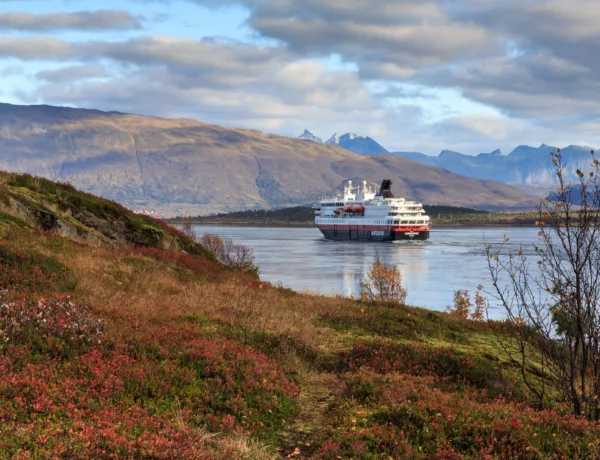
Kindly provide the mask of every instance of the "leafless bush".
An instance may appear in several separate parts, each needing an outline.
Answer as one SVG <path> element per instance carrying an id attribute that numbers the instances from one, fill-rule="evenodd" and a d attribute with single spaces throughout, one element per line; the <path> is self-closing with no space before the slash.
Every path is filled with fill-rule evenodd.
<path id="1" fill-rule="evenodd" d="M 252 264 L 254 259 L 252 249 L 246 246 L 233 244 L 230 248 L 229 255 L 229 264 L 237 266 L 247 266 Z"/>
<path id="2" fill-rule="evenodd" d="M 211 253 L 216 257 L 221 260 L 221 256 L 223 251 L 223 240 L 221 236 L 210 234 L 205 234 L 200 237 L 200 244 Z"/>
<path id="3" fill-rule="evenodd" d="M 252 249 L 246 246 L 235 244 L 231 238 L 212 234 L 204 234 L 200 239 L 200 243 L 216 257 L 225 264 L 241 268 L 253 268 L 254 257 Z"/>
<path id="4" fill-rule="evenodd" d="M 529 261 L 522 248 L 515 252 L 507 252 L 506 244 L 496 247 L 488 246 L 489 268 L 498 297 L 506 312 L 512 334 L 500 343 L 504 350 L 520 368 L 524 382 L 537 397 L 540 409 L 548 404 L 548 394 L 560 394 L 576 415 L 582 415 L 592 420 L 600 420 L 600 199 L 599 162 L 591 151 L 591 172 L 577 171 L 578 181 L 575 187 L 564 179 L 565 167 L 559 152 L 551 153 L 558 181 L 557 191 L 540 204 L 538 225 L 540 242 L 534 245 L 540 275 L 533 275 Z M 510 280 L 502 286 L 502 279 Z"/>

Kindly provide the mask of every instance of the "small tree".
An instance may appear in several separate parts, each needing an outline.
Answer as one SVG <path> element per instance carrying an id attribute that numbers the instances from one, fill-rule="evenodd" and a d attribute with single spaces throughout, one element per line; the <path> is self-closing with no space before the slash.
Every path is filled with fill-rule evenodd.
<path id="1" fill-rule="evenodd" d="M 485 313 L 487 305 L 487 299 L 482 295 L 483 290 L 483 286 L 478 284 L 475 296 L 474 309 L 469 318 L 474 321 L 483 321 L 485 318 Z"/>
<path id="2" fill-rule="evenodd" d="M 540 275 L 533 275 L 526 252 L 522 247 L 518 252 L 508 250 L 506 236 L 504 244 L 494 248 L 487 246 L 489 267 L 499 300 L 507 315 L 508 337 L 500 342 L 505 352 L 520 369 L 524 382 L 537 397 L 540 409 L 547 403 L 547 385 L 570 406 L 574 414 L 584 416 L 591 420 L 600 420 L 600 199 L 599 162 L 591 151 L 591 171 L 585 173 L 577 169 L 577 184 L 567 183 L 565 166 L 559 151 L 551 154 L 556 171 L 558 186 L 556 192 L 540 203 L 538 220 L 540 242 L 533 247 Z"/>
<path id="3" fill-rule="evenodd" d="M 453 307 L 447 307 L 447 311 L 448 313 L 461 319 L 467 320 L 469 318 L 471 307 L 471 303 L 470 294 L 468 290 L 455 290 L 454 293 L 454 303 Z"/>
<path id="4" fill-rule="evenodd" d="M 482 294 L 483 286 L 479 284 L 475 293 L 474 302 L 472 300 L 468 290 L 458 290 L 454 292 L 454 305 L 447 307 L 447 312 L 452 315 L 464 320 L 482 321 L 484 318 L 486 303 L 486 299 Z"/>
<path id="5" fill-rule="evenodd" d="M 361 300 L 373 302 L 378 301 L 397 302 L 402 303 L 406 301 L 407 293 L 402 283 L 402 275 L 396 266 L 387 266 L 382 263 L 378 255 L 376 255 L 373 263 L 370 267 L 367 276 L 359 283 L 360 294 Z"/>

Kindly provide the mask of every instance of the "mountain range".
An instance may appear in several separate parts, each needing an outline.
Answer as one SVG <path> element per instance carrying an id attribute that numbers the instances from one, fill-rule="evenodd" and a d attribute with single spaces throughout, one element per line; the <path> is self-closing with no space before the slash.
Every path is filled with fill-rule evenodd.
<path id="1" fill-rule="evenodd" d="M 388 154 L 390 152 L 387 150 L 376 141 L 370 137 L 363 137 L 353 133 L 348 133 L 341 135 L 336 133 L 333 135 L 325 142 L 310 131 L 305 129 L 304 133 L 297 138 L 307 140 L 317 143 L 323 143 L 329 145 L 337 145 L 349 151 L 363 155 L 373 156 L 374 155 Z"/>
<path id="2" fill-rule="evenodd" d="M 255 208 L 269 208 L 311 203 L 340 190 L 347 179 L 365 180 L 378 185 L 383 178 L 394 179 L 394 193 L 427 203 L 482 208 L 525 208 L 535 205 L 530 196 L 512 187 L 492 181 L 470 179 L 407 159 L 386 155 L 370 157 L 353 153 L 335 145 L 322 144 L 268 134 L 259 131 L 225 128 L 188 119 L 168 119 L 123 113 L 49 106 L 22 106 L 0 103 L 0 169 L 29 173 L 71 183 L 85 190 L 122 203 L 133 209 L 159 213 L 165 216 L 205 214 Z"/>
<path id="3" fill-rule="evenodd" d="M 431 166 L 439 167 L 454 173 L 478 179 L 489 179 L 508 184 L 516 184 L 537 187 L 550 187 L 556 182 L 555 169 L 549 152 L 557 152 L 557 147 L 543 144 L 536 148 L 524 145 L 519 146 L 507 155 L 502 155 L 499 150 L 489 153 L 483 153 L 475 156 L 471 156 L 447 150 L 443 151 L 436 157 L 414 152 L 393 152 L 395 156 L 416 161 Z M 575 180 L 577 169 L 585 170 L 589 169 L 591 160 L 590 147 L 572 145 L 559 150 L 566 165 L 564 177 L 568 180 Z"/>
<path id="4" fill-rule="evenodd" d="M 449 150 L 444 150 L 437 156 L 432 156 L 417 152 L 391 152 L 392 156 L 413 160 L 426 165 L 440 168 L 461 175 L 482 180 L 492 180 L 517 186 L 530 192 L 534 193 L 536 188 L 540 190 L 540 195 L 544 195 L 555 183 L 555 171 L 549 153 L 558 149 L 554 146 L 543 144 L 538 147 L 523 145 L 517 147 L 506 156 L 499 150 L 472 156 Z M 355 153 L 368 156 L 391 153 L 370 137 L 365 138 L 349 133 L 342 136 L 334 135 L 327 143 L 335 144 Z M 565 176 L 568 180 L 576 180 L 576 170 L 587 170 L 590 165 L 590 147 L 572 145 L 561 149 L 561 154 L 566 165 Z M 323 141 L 308 131 L 304 131 L 312 137 L 300 137 L 318 142 Z"/>

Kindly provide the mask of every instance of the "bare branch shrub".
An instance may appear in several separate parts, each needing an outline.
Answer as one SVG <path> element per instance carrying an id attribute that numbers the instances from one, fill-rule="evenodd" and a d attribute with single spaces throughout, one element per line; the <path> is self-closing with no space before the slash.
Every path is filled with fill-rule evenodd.
<path id="1" fill-rule="evenodd" d="M 211 253 L 220 260 L 223 252 L 223 240 L 221 236 L 210 234 L 204 234 L 200 239 L 200 244 Z"/>
<path id="2" fill-rule="evenodd" d="M 371 302 L 378 301 L 397 302 L 404 303 L 408 294 L 402 283 L 402 275 L 396 266 L 387 266 L 382 263 L 378 255 L 374 258 L 374 263 L 370 266 L 369 271 L 365 278 L 359 283 L 360 296 L 362 300 Z"/>
<path id="3" fill-rule="evenodd" d="M 521 247 L 516 253 L 508 250 L 508 237 L 500 247 L 487 247 L 489 267 L 498 298 L 507 315 L 508 335 L 502 342 L 503 349 L 520 369 L 524 382 L 537 397 L 540 409 L 548 404 L 548 394 L 559 394 L 576 415 L 584 416 L 591 420 L 600 420 L 600 183 L 599 179 L 600 167 L 595 152 L 591 151 L 591 171 L 577 171 L 578 180 L 574 185 L 565 179 L 565 165 L 559 152 L 551 153 L 556 172 L 558 187 L 550 197 L 542 201 L 538 209 L 539 243 L 534 245 L 535 263 L 540 274 L 534 274 L 525 250 Z"/>
<path id="4" fill-rule="evenodd" d="M 228 265 L 240 268 L 255 270 L 254 263 L 254 257 L 252 249 L 246 246 L 235 244 L 231 238 L 212 234 L 204 234 L 200 239 L 200 243 L 209 251 L 222 262 Z"/>

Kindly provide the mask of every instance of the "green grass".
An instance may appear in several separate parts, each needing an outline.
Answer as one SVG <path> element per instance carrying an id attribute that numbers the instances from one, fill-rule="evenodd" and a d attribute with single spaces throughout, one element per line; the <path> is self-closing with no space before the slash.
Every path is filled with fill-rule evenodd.
<path id="1" fill-rule="evenodd" d="M 447 315 L 437 312 L 424 309 L 404 306 L 387 306 L 377 305 L 363 309 L 361 314 L 354 313 L 346 315 L 333 315 L 323 314 L 320 320 L 322 324 L 339 332 L 343 332 L 352 337 L 372 337 L 376 336 L 396 340 L 411 340 L 422 341 L 426 339 L 457 343 L 464 343 L 468 341 L 468 337 L 473 331 L 472 326 L 452 321 Z"/>
<path id="2" fill-rule="evenodd" d="M 9 214 L 0 211 L 0 227 L 11 228 L 30 228 L 30 226 L 23 220 Z"/>

